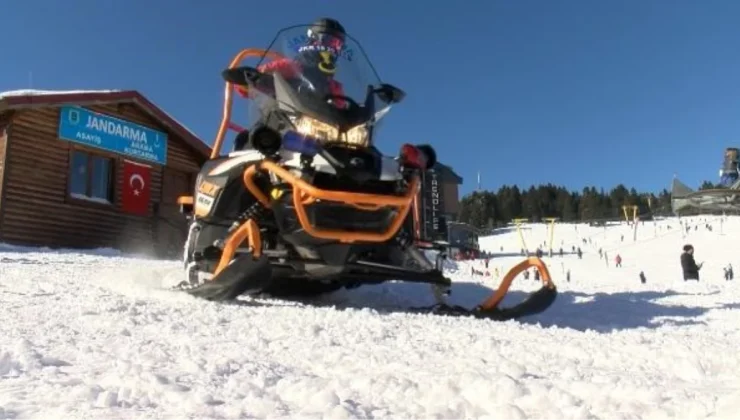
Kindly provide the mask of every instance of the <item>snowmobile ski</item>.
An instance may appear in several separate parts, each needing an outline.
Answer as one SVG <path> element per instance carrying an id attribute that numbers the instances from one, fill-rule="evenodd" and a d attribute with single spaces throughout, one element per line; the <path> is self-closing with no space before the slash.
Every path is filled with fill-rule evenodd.
<path id="1" fill-rule="evenodd" d="M 471 309 L 461 306 L 442 303 L 428 307 L 414 308 L 413 311 L 420 313 L 430 313 L 435 315 L 458 316 L 470 316 L 481 319 L 487 319 L 497 321 L 506 321 L 534 315 L 541 313 L 548 309 L 555 302 L 557 295 L 557 289 L 554 287 L 544 286 L 531 294 L 522 302 L 514 306 L 506 308 L 498 308 L 484 309 L 481 305 Z"/>
<path id="2" fill-rule="evenodd" d="M 248 254 L 238 256 L 214 278 L 183 290 L 194 296 L 208 300 L 223 301 L 236 299 L 239 295 L 258 293 L 268 285 L 272 275 L 272 268 L 266 256 L 255 257 Z"/>
<path id="3" fill-rule="evenodd" d="M 452 316 L 472 316 L 477 318 L 504 321 L 538 314 L 544 312 L 555 302 L 557 295 L 557 289 L 551 277 L 549 270 L 542 259 L 535 257 L 528 257 L 513 267 L 506 273 L 497 289 L 485 300 L 477 306 L 471 309 L 456 305 L 447 304 L 443 300 L 429 307 L 414 308 L 414 312 L 428 313 Z M 509 291 L 514 279 L 522 272 L 532 267 L 540 272 L 542 287 L 529 295 L 521 302 L 513 306 L 505 308 L 500 306 L 502 301 Z"/>

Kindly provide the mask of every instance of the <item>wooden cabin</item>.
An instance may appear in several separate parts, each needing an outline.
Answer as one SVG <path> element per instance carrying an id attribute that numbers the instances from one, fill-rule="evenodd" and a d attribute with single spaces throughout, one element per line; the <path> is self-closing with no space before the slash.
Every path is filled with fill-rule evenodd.
<path id="1" fill-rule="evenodd" d="M 197 173 L 210 154 L 210 147 L 172 117 L 136 91 L 15 91 L 0 94 L 0 243 L 57 248 L 110 248 L 162 257 L 177 257 L 182 251 L 187 232 L 185 217 L 178 212 L 177 196 L 191 193 Z"/>

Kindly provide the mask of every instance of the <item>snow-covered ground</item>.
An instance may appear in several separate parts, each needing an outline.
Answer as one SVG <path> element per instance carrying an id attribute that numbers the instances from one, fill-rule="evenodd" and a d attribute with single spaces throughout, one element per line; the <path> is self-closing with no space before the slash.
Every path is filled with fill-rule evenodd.
<path id="1" fill-rule="evenodd" d="M 183 294 L 157 290 L 163 278 L 179 274 L 179 263 L 114 256 L 0 247 L 0 418 L 553 418 L 735 418 L 740 411 L 740 280 L 725 282 L 721 268 L 729 263 L 740 269 L 740 218 L 728 218 L 720 228 L 719 218 L 707 217 L 714 230 L 708 231 L 699 217 L 684 220 L 697 227 L 683 239 L 677 218 L 640 226 L 636 243 L 626 225 L 595 229 L 584 225 L 556 225 L 555 250 L 562 245 L 567 255 L 546 259 L 561 293 L 550 311 L 526 319 L 504 322 L 405 313 L 402 308 L 432 303 L 426 286 L 394 283 L 339 293 L 309 306 L 293 302 L 270 302 L 266 306 L 228 305 L 200 301 Z M 459 263 L 452 302 L 472 306 L 489 293 L 495 279 L 470 275 L 470 263 Z M 480 240 L 484 249 L 511 254 L 490 260 L 489 273 L 502 272 L 520 260 L 518 235 L 513 230 Z M 695 245 L 697 261 L 705 261 L 701 282 L 683 282 L 678 259 L 685 242 Z M 548 239 L 546 225 L 525 226 L 524 236 L 530 250 Z M 534 291 L 535 281 L 520 278 L 513 288 Z M 582 246 L 583 259 L 571 253 L 572 246 Z M 623 268 L 613 267 L 617 252 L 623 257 Z M 598 248 L 608 251 L 609 262 L 599 258 Z M 639 283 L 640 270 L 647 276 L 647 284 Z M 571 271 L 571 282 L 565 282 L 565 271 Z M 474 262 L 477 270 L 484 270 L 482 262 Z"/>

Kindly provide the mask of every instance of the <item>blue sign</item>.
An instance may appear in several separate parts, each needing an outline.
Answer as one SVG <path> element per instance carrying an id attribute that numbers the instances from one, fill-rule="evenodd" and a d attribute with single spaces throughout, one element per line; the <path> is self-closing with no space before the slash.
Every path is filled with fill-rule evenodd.
<path id="1" fill-rule="evenodd" d="M 167 142 L 168 138 L 166 133 L 158 131 L 127 121 L 73 106 L 65 106 L 61 108 L 58 134 L 60 138 L 85 145 L 157 163 L 162 165 L 166 165 Z"/>

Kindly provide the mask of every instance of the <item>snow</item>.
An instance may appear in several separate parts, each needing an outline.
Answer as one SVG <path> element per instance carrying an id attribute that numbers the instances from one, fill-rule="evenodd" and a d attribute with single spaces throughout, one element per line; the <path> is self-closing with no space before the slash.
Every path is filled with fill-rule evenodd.
<path id="1" fill-rule="evenodd" d="M 0 99 L 7 97 L 28 96 L 58 95 L 69 95 L 91 93 L 109 93 L 120 92 L 120 90 L 44 90 L 24 89 L 18 90 L 0 92 Z"/>
<path id="2" fill-rule="evenodd" d="M 108 205 L 112 204 L 109 200 L 105 198 L 95 197 L 91 197 L 84 194 L 76 193 L 70 193 L 70 197 L 80 200 L 88 201 L 97 203 L 102 204 L 108 204 Z M 147 165 L 140 165 L 143 166 L 149 166 Z M 129 162 L 128 159 L 127 162 Z"/>
<path id="3" fill-rule="evenodd" d="M 555 251 L 562 244 L 567 255 L 546 258 L 561 294 L 548 312 L 516 321 L 500 322 L 409 313 L 403 309 L 432 302 L 427 286 L 395 283 L 346 291 L 307 303 L 260 300 L 260 305 L 210 303 L 157 288 L 167 277 L 181 275 L 179 262 L 135 258 L 106 250 L 91 252 L 60 250 L 53 252 L 4 245 L 0 252 L 0 418 L 470 418 L 734 418 L 740 410 L 740 299 L 738 280 L 724 281 L 721 269 L 729 263 L 740 268 L 736 242 L 740 229 L 740 218 L 728 217 L 721 226 L 717 216 L 706 216 L 714 231 L 707 231 L 701 217 L 681 219 L 694 227 L 684 239 L 677 218 L 638 225 L 637 242 L 632 242 L 631 227 L 621 225 L 605 228 L 558 224 L 555 228 Z M 491 277 L 469 275 L 472 266 L 485 272 L 482 261 L 450 263 L 456 283 L 451 302 L 473 306 L 496 286 Z M 520 260 L 518 234 L 511 230 L 480 240 L 484 248 L 507 255 L 490 260 L 488 272 L 503 271 Z M 705 261 L 701 282 L 683 282 L 678 261 L 683 243 L 695 245 L 697 261 Z M 532 249 L 548 239 L 547 225 L 524 225 L 526 244 Z M 519 278 L 512 289 L 535 290 L 535 281 Z M 583 247 L 583 259 L 569 253 L 572 245 Z M 608 263 L 598 257 L 599 246 L 610 253 Z M 612 266 L 617 252 L 624 258 L 622 268 Z M 640 284 L 638 272 L 645 271 L 647 284 Z M 564 270 L 571 270 L 571 282 L 565 281 Z"/>

